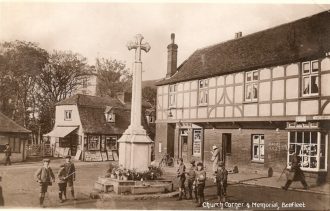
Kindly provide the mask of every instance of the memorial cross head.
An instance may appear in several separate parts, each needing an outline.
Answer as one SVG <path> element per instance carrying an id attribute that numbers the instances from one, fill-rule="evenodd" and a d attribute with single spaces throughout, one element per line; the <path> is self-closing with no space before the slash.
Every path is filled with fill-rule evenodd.
<path id="1" fill-rule="evenodd" d="M 148 52 L 151 48 L 149 44 L 147 42 L 143 44 L 142 41 L 144 38 L 141 34 L 137 34 L 135 37 L 135 41 L 131 41 L 127 43 L 128 50 L 135 49 L 135 62 L 141 62 L 141 50 Z"/>

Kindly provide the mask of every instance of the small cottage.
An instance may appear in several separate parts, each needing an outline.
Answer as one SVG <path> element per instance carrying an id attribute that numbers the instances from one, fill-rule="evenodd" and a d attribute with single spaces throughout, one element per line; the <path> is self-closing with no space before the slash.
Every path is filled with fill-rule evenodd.
<path id="1" fill-rule="evenodd" d="M 20 162 L 25 160 L 26 158 L 25 146 L 26 146 L 29 136 L 29 134 L 32 132 L 19 125 L 15 122 L 0 112 L 0 164 L 4 163 L 5 154 L 4 152 L 6 143 L 7 145 L 8 143 L 12 150 L 11 159 L 12 162 Z"/>
<path id="2" fill-rule="evenodd" d="M 55 124 L 53 130 L 43 136 L 48 137 L 53 148 L 55 157 L 62 157 L 68 155 L 74 156 L 78 159 L 85 161 L 97 161 L 118 160 L 118 146 L 117 141 L 130 124 L 130 104 L 123 99 L 93 96 L 89 95 L 77 94 L 60 102 L 56 105 Z M 146 124 L 147 121 L 144 117 L 143 122 L 144 127 L 148 131 L 148 124 Z"/>

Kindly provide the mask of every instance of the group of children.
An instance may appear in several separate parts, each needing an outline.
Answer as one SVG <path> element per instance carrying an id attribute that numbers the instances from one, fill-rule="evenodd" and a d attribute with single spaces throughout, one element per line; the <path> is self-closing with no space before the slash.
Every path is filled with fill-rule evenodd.
<path id="1" fill-rule="evenodd" d="M 75 167 L 73 163 L 71 161 L 71 156 L 67 156 L 65 157 L 66 161 L 65 164 L 61 164 L 57 176 L 58 180 L 59 194 L 59 198 L 61 203 L 65 201 L 66 199 L 66 190 L 67 186 L 70 188 L 72 197 L 75 201 L 76 199 L 74 193 L 73 181 L 75 181 Z M 43 159 L 43 166 L 36 171 L 35 176 L 36 180 L 40 185 L 40 195 L 39 199 L 40 205 L 41 207 L 45 206 L 43 204 L 46 192 L 47 192 L 48 186 L 51 186 L 54 181 L 55 183 L 55 177 L 53 172 L 50 166 L 49 167 L 50 160 L 48 159 Z"/>
<path id="2" fill-rule="evenodd" d="M 193 192 L 195 196 L 195 202 L 197 203 L 197 207 L 201 207 L 204 201 L 205 201 L 204 196 L 204 191 L 206 179 L 206 172 L 203 167 L 203 162 L 197 162 L 196 166 L 194 160 L 190 161 L 190 167 L 187 172 L 182 158 L 179 158 L 179 165 L 177 171 L 177 176 L 179 180 L 179 196 L 178 200 L 182 200 L 183 196 L 184 197 L 189 200 L 193 199 L 192 194 Z M 214 173 L 214 181 L 217 186 L 217 194 L 219 202 L 225 202 L 227 183 L 228 172 L 225 168 L 224 163 L 220 161 L 216 170 Z M 189 199 L 186 195 L 185 181 L 187 177 Z"/>

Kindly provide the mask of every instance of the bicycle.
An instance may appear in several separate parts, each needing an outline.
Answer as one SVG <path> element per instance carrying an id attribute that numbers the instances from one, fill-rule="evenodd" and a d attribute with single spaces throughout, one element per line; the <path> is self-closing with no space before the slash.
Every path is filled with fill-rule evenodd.
<path id="1" fill-rule="evenodd" d="M 167 153 L 165 154 L 164 154 L 159 164 L 159 167 L 163 167 L 166 166 L 170 167 L 174 167 L 174 163 L 175 161 L 173 157 L 172 157 Z"/>

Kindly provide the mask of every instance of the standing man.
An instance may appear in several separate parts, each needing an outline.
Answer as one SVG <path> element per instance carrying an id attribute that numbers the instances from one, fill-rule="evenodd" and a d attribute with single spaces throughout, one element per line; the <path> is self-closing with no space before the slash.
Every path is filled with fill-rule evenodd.
<path id="1" fill-rule="evenodd" d="M 212 168 L 213 166 L 213 172 L 216 172 L 218 167 L 218 162 L 220 161 L 221 155 L 220 151 L 216 145 L 213 145 L 211 153 L 212 153 L 211 161 L 213 162 Z"/>
<path id="2" fill-rule="evenodd" d="M 65 169 L 67 173 L 67 186 L 70 188 L 72 197 L 75 201 L 76 200 L 74 190 L 74 186 L 73 182 L 75 181 L 76 176 L 75 167 L 73 163 L 71 161 L 71 157 L 72 156 L 68 155 L 64 158 L 66 159 L 65 168 Z"/>
<path id="3" fill-rule="evenodd" d="M 292 155 L 291 168 L 287 178 L 287 182 L 286 182 L 285 186 L 282 186 L 282 189 L 287 190 L 293 181 L 300 181 L 304 187 L 304 189 L 307 189 L 308 187 L 307 182 L 306 184 L 305 178 L 303 172 L 300 168 L 299 163 L 300 163 L 300 159 L 297 155 L 295 151 Z"/>
<path id="4" fill-rule="evenodd" d="M 6 145 L 6 149 L 4 150 L 5 154 L 5 167 L 7 165 L 11 165 L 11 160 L 10 159 L 11 153 L 11 149 L 8 143 Z"/>
<path id="5" fill-rule="evenodd" d="M 51 186 L 53 181 L 54 183 L 55 181 L 55 177 L 52 170 L 49 165 L 50 161 L 49 159 L 43 159 L 43 166 L 36 171 L 35 176 L 36 181 L 40 184 L 40 196 L 39 200 L 41 208 L 42 207 L 44 207 L 43 203 L 44 201 L 46 191 L 47 193 L 48 186 Z"/>
<path id="6" fill-rule="evenodd" d="M 186 168 L 183 162 L 183 159 L 181 158 L 179 158 L 179 166 L 177 170 L 177 176 L 179 179 L 179 196 L 178 200 L 182 200 L 182 196 L 184 195 L 186 199 L 185 183 L 185 178 L 186 180 L 185 174 L 185 170 Z"/>
<path id="7" fill-rule="evenodd" d="M 224 204 L 225 200 L 227 187 L 227 182 L 228 172 L 225 168 L 224 166 L 224 162 L 222 161 L 220 161 L 219 164 L 219 166 L 215 175 L 216 176 L 217 192 L 218 199 L 219 203 L 223 202 Z"/>

